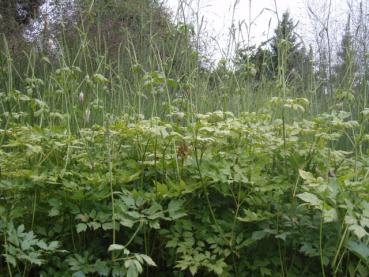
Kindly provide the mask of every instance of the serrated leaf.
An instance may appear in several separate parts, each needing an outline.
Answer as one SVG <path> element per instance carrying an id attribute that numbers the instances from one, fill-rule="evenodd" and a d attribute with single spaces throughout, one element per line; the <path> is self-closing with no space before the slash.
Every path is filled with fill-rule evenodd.
<path id="1" fill-rule="evenodd" d="M 134 224 L 134 221 L 127 218 L 124 218 L 120 220 L 120 224 L 123 226 L 130 228 L 132 228 Z"/>
<path id="2" fill-rule="evenodd" d="M 48 248 L 47 244 L 42 240 L 40 241 L 38 241 L 37 246 L 42 249 L 45 250 L 49 249 Z"/>
<path id="3" fill-rule="evenodd" d="M 101 276 L 108 276 L 110 271 L 110 269 L 107 264 L 108 263 L 100 260 L 97 260 L 94 266 L 96 269 L 97 273 Z"/>
<path id="4" fill-rule="evenodd" d="M 21 243 L 21 248 L 22 250 L 26 250 L 30 249 L 32 241 L 30 240 L 23 240 Z"/>
<path id="5" fill-rule="evenodd" d="M 77 233 L 85 232 L 86 231 L 88 226 L 84 223 L 79 223 L 78 225 L 77 223 L 76 229 Z"/>
<path id="6" fill-rule="evenodd" d="M 54 250 L 58 248 L 59 246 L 59 241 L 52 241 L 51 243 L 50 241 L 49 247 L 48 245 L 49 250 Z"/>
<path id="7" fill-rule="evenodd" d="M 113 226 L 112 222 L 108 222 L 103 224 L 102 225 L 102 229 L 106 231 L 106 230 L 110 230 L 113 229 Z"/>
<path id="8" fill-rule="evenodd" d="M 368 235 L 368 234 L 364 228 L 362 226 L 355 224 L 356 225 L 351 225 L 349 228 L 349 230 L 353 232 L 358 238 L 359 239 L 361 239 L 367 235 Z"/>
<path id="9" fill-rule="evenodd" d="M 94 229 L 92 230 L 96 230 L 102 227 L 103 226 L 99 223 L 94 221 L 92 222 L 87 223 L 88 226 L 92 228 Z"/>
<path id="10" fill-rule="evenodd" d="M 17 233 L 19 237 L 23 232 L 24 232 L 25 228 L 23 224 L 21 226 L 20 224 L 17 228 Z"/>
<path id="11" fill-rule="evenodd" d="M 306 202 L 316 207 L 320 207 L 323 203 L 316 195 L 308 192 L 304 192 L 304 193 L 299 194 L 296 196 L 305 202 Z"/>
<path id="12" fill-rule="evenodd" d="M 312 173 L 305 171 L 301 169 L 299 169 L 299 174 L 303 180 L 307 181 L 308 183 L 314 181 L 315 179 L 315 178 Z"/>
<path id="13" fill-rule="evenodd" d="M 361 259 L 366 263 L 368 264 L 369 260 L 369 246 L 360 241 L 355 241 L 349 240 L 346 244 L 346 248 L 348 249 Z"/>
<path id="14" fill-rule="evenodd" d="M 182 200 L 180 200 L 172 199 L 168 205 L 168 208 L 169 216 L 174 220 L 178 219 L 182 217 L 186 216 L 186 214 L 183 209 L 183 205 L 184 201 Z"/>
<path id="15" fill-rule="evenodd" d="M 48 213 L 50 217 L 54 217 L 59 215 L 60 213 L 60 211 L 55 207 L 54 207 L 48 212 L 50 213 Z"/>
<path id="16" fill-rule="evenodd" d="M 35 252 L 31 252 L 31 253 L 28 254 L 30 255 L 23 257 L 30 262 L 30 263 L 35 264 L 40 266 L 41 265 L 45 262 L 44 260 L 40 258 L 40 254 Z"/>
<path id="17" fill-rule="evenodd" d="M 190 268 L 189 268 L 192 275 L 193 276 L 196 274 L 198 269 L 196 265 L 192 265 L 194 266 L 190 266 Z"/>
<path id="18" fill-rule="evenodd" d="M 7 254 L 3 254 L 3 255 L 5 258 L 7 263 L 8 263 L 14 266 L 15 267 L 17 265 L 15 257 L 14 257 L 11 255 Z"/>

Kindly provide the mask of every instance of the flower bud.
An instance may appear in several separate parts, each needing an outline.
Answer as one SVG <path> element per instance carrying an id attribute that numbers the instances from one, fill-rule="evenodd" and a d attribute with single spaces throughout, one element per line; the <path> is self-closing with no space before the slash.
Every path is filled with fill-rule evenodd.
<path id="1" fill-rule="evenodd" d="M 79 100 L 81 104 L 84 102 L 84 94 L 85 93 L 81 92 L 79 94 Z"/>

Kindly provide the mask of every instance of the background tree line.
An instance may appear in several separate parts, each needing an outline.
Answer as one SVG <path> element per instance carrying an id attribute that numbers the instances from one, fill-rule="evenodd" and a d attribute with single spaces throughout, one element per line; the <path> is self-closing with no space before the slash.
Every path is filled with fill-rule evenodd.
<path id="1" fill-rule="evenodd" d="M 284 72 L 284 79 L 289 96 L 307 97 L 312 103 L 316 103 L 316 110 L 325 110 L 337 104 L 351 109 L 363 102 L 367 102 L 367 87 L 368 67 L 367 63 L 368 33 L 367 3 L 357 1 L 352 3 L 346 18 L 346 24 L 343 30 L 333 29 L 330 15 L 331 1 L 308 2 L 307 11 L 315 28 L 315 41 L 308 45 L 302 40 L 305 36 L 297 31 L 298 24 L 288 12 L 283 13 L 272 37 L 258 45 L 243 47 L 238 46 L 232 60 L 221 60 L 216 68 L 211 69 L 205 65 L 203 57 L 207 54 L 201 52 L 198 41 L 199 33 L 195 36 L 190 21 L 183 24 L 174 24 L 170 14 L 160 2 L 151 0 L 135 1 L 99 1 L 79 0 L 71 1 L 71 6 L 65 6 L 66 1 L 50 0 L 48 12 L 39 12 L 44 0 L 22 0 L 12 1 L 0 0 L 0 32 L 5 35 L 9 48 L 14 50 L 14 55 L 21 55 L 22 51 L 34 47 L 35 42 L 31 43 L 25 39 L 25 30 L 30 29 L 33 22 L 39 22 L 37 35 L 30 30 L 31 36 L 37 36 L 38 55 L 49 55 L 52 47 L 63 47 L 69 52 L 77 51 L 83 41 L 93 48 L 97 48 L 115 65 L 119 64 L 120 68 L 134 68 L 141 72 L 159 69 L 185 84 L 201 78 L 208 81 L 202 83 L 206 90 L 210 90 L 221 98 L 228 94 L 251 94 L 251 101 L 247 101 L 248 108 L 257 109 L 256 98 L 264 99 L 265 94 L 276 95 L 280 93 L 280 69 Z M 341 37 L 333 41 L 332 34 L 342 33 Z M 130 69 L 125 75 L 135 78 Z M 198 83 L 198 88 L 190 89 L 204 91 Z M 188 90 L 185 85 L 183 91 Z"/>

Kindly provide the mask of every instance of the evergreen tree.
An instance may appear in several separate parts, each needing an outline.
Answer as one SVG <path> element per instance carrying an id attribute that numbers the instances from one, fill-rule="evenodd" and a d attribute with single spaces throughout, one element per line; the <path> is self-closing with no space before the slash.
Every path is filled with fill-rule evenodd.
<path id="1" fill-rule="evenodd" d="M 320 49 L 320 50 L 317 73 L 316 72 L 318 85 L 317 90 L 320 95 L 327 95 L 329 90 L 328 71 L 329 64 L 328 61 L 327 53 L 325 49 Z"/>
<path id="2" fill-rule="evenodd" d="M 335 67 L 335 82 L 338 94 L 338 96 L 342 97 L 346 96 L 353 97 L 349 95 L 353 93 L 355 78 L 357 67 L 355 60 L 355 54 L 350 26 L 350 17 L 349 15 L 346 23 L 345 32 L 342 38 L 341 46 L 337 54 L 339 63 Z"/>
<path id="3" fill-rule="evenodd" d="M 286 72 L 287 81 L 291 84 L 295 85 L 299 84 L 300 87 L 296 88 L 296 90 L 301 91 L 301 80 L 305 77 L 304 70 L 308 64 L 305 64 L 309 61 L 306 51 L 305 47 L 301 47 L 302 43 L 298 40 L 298 35 L 295 31 L 297 24 L 295 24 L 288 11 L 282 14 L 282 19 L 275 30 L 275 34 L 271 41 L 272 61 L 275 73 L 277 71 L 277 67 L 282 65 L 281 64 L 282 51 L 285 51 L 284 64 Z"/>
<path id="4" fill-rule="evenodd" d="M 304 77 L 305 87 L 308 92 L 312 92 L 315 88 L 315 81 L 314 58 L 314 54 L 312 46 L 310 44 L 308 54 L 304 63 L 305 67 L 305 71 L 304 75 L 307 77 L 305 79 Z"/>
<path id="5" fill-rule="evenodd" d="M 281 43 L 286 43 L 288 56 L 288 65 L 287 67 L 290 71 L 294 67 L 296 67 L 296 62 L 297 62 L 295 58 L 300 55 L 300 48 L 301 44 L 298 40 L 298 37 L 295 31 L 296 25 L 290 15 L 288 11 L 282 14 L 282 19 L 275 30 L 275 34 L 271 41 L 271 48 L 273 56 L 273 62 L 276 67 L 278 63 L 278 56 L 280 55 L 281 47 Z"/>
<path id="6" fill-rule="evenodd" d="M 276 79 L 278 72 L 278 67 L 282 65 L 282 58 L 285 71 L 287 80 L 290 86 L 294 88 L 296 92 L 301 93 L 310 89 L 311 82 L 305 81 L 306 75 L 311 74 L 313 70 L 312 57 L 309 56 L 305 48 L 299 40 L 299 36 L 295 31 L 296 26 L 288 11 L 282 15 L 282 19 L 275 30 L 274 35 L 270 40 L 264 42 L 258 47 L 253 47 L 237 50 L 235 62 L 236 70 L 240 73 L 246 73 L 247 78 L 254 77 L 255 82 L 259 82 L 263 77 L 269 80 Z M 282 57 L 282 47 L 284 52 Z M 251 74 L 253 72 L 256 74 Z"/>
<path id="7" fill-rule="evenodd" d="M 272 65 L 272 53 L 270 49 L 266 46 L 268 42 L 264 42 L 256 48 L 255 46 L 249 47 L 250 48 L 239 49 L 236 54 L 235 64 L 236 70 L 239 74 L 243 74 L 249 77 L 253 77 L 255 81 L 259 82 L 262 78 L 266 78 L 271 79 L 274 77 L 274 69 Z"/>

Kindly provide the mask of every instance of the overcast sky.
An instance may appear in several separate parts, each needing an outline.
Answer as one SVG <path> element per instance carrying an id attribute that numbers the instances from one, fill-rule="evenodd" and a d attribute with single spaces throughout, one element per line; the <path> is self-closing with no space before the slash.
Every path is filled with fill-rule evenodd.
<path id="1" fill-rule="evenodd" d="M 216 58 L 226 55 L 229 41 L 229 31 L 232 25 L 232 17 L 237 29 L 240 23 L 242 27 L 236 39 L 239 42 L 243 41 L 247 44 L 247 25 L 255 19 L 252 25 L 250 34 L 251 44 L 257 44 L 265 40 L 272 35 L 278 21 L 277 16 L 275 11 L 277 11 L 280 18 L 284 11 L 289 10 L 296 24 L 298 21 L 298 31 L 303 37 L 306 43 L 309 44 L 309 40 L 312 39 L 312 26 L 307 11 L 308 4 L 314 8 L 323 3 L 329 1 L 323 0 L 251 0 L 251 10 L 250 7 L 250 0 L 238 0 L 235 7 L 235 0 L 187 0 L 187 17 L 190 13 L 190 10 L 195 11 L 199 11 L 199 18 L 203 18 L 205 23 L 203 29 L 204 34 L 208 34 L 213 38 L 212 47 Z M 344 24 L 346 19 L 347 5 L 346 0 L 332 0 L 332 23 L 340 25 Z M 177 14 L 179 0 L 166 0 L 168 5 L 175 15 Z"/>

